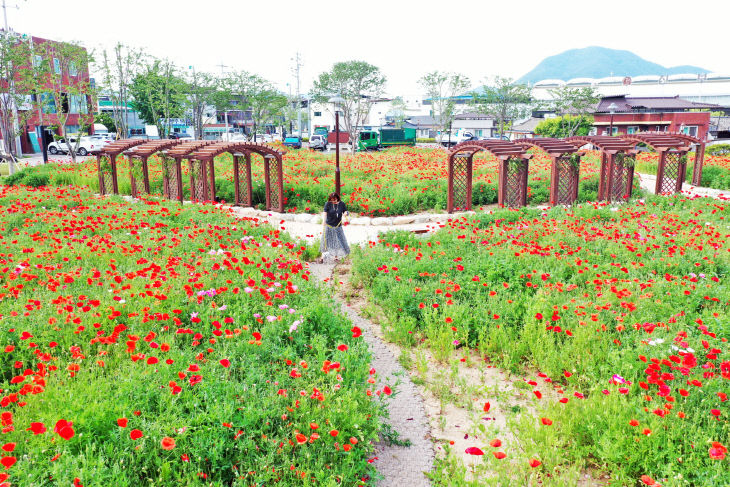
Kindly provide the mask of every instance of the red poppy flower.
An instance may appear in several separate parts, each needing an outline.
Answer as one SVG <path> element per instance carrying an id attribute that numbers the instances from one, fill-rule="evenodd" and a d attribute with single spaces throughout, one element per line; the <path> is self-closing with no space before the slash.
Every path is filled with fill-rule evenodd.
<path id="1" fill-rule="evenodd" d="M 1 459 L 0 462 L 5 468 L 6 470 L 13 466 L 17 461 L 16 457 L 12 456 L 6 456 Z"/>
<path id="2" fill-rule="evenodd" d="M 133 429 L 130 433 L 130 437 L 132 440 L 136 440 L 142 437 L 143 437 L 143 432 L 138 429 Z"/>
<path id="3" fill-rule="evenodd" d="M 334 429 L 330 431 L 330 435 L 333 437 L 337 437 L 339 433 L 339 431 L 335 429 Z"/>
<path id="4" fill-rule="evenodd" d="M 496 459 L 500 460 L 505 458 L 506 456 L 507 455 L 503 452 L 492 452 L 492 453 Z"/>
<path id="5" fill-rule="evenodd" d="M 502 444 L 501 440 L 497 439 L 494 439 L 490 441 L 490 445 L 495 448 L 497 448 L 501 446 Z"/>
<path id="6" fill-rule="evenodd" d="M 547 425 L 548 426 L 553 424 L 553 421 L 548 418 L 543 417 L 542 419 L 541 417 L 541 421 L 543 425 Z"/>
<path id="7" fill-rule="evenodd" d="M 117 421 L 118 426 L 123 428 L 127 427 L 128 421 L 128 419 L 126 418 L 118 418 Z"/>
<path id="8" fill-rule="evenodd" d="M 539 460 L 535 459 L 531 459 L 529 462 L 530 467 L 535 468 L 541 465 L 541 463 Z"/>
<path id="9" fill-rule="evenodd" d="M 161 441 L 161 445 L 164 450 L 170 450 L 174 449 L 176 445 L 174 439 L 169 437 L 164 437 Z"/>
<path id="10" fill-rule="evenodd" d="M 7 451 L 5 452 L 10 452 L 14 451 L 15 447 L 16 447 L 16 443 L 12 442 L 8 443 L 7 443 L 2 446 L 2 450 Z"/>
<path id="11" fill-rule="evenodd" d="M 26 429 L 26 431 L 30 431 L 34 433 L 34 435 L 38 435 L 43 433 L 47 431 L 47 430 L 43 423 L 37 422 L 32 422 L 29 428 Z"/>
<path id="12" fill-rule="evenodd" d="M 654 479 L 647 475 L 643 475 L 641 476 L 641 480 L 645 485 L 649 486 L 653 486 L 656 485 L 656 481 Z"/>
<path id="13" fill-rule="evenodd" d="M 490 410 L 491 406 L 492 405 L 488 402 L 485 402 L 483 407 L 483 411 L 486 412 L 488 412 Z"/>
<path id="14" fill-rule="evenodd" d="M 220 364 L 225 368 L 231 367 L 230 366 L 230 361 L 227 359 L 222 359 L 221 361 L 220 359 Z"/>
<path id="15" fill-rule="evenodd" d="M 67 421 L 62 419 L 57 422 L 54 428 L 54 432 L 55 432 L 60 436 L 66 440 L 70 440 L 76 433 L 72 427 L 72 422 Z"/>
<path id="16" fill-rule="evenodd" d="M 469 447 L 465 449 L 465 453 L 472 455 L 480 456 L 484 455 L 484 453 L 480 448 L 476 447 Z"/>

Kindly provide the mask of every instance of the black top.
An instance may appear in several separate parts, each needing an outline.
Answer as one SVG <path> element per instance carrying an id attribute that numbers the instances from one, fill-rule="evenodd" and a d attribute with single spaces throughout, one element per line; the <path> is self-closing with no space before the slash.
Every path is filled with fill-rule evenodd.
<path id="1" fill-rule="evenodd" d="M 328 201 L 324 207 L 324 211 L 326 214 L 326 224 L 333 227 L 340 225 L 342 218 L 343 214 L 347 211 L 346 205 L 341 201 L 335 204 Z"/>

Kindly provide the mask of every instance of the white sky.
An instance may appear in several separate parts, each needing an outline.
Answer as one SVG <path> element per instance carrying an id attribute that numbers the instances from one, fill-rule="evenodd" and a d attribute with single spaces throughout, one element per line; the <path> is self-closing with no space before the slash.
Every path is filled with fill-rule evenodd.
<path id="1" fill-rule="evenodd" d="M 130 0 L 108 1 L 84 0 L 8 0 L 8 4 L 19 4 L 19 9 L 8 9 L 8 24 L 16 31 L 56 40 L 79 41 L 89 49 L 109 48 L 118 42 L 144 48 L 153 56 L 168 57 L 183 68 L 193 64 L 198 71 L 220 72 L 219 64 L 258 73 L 288 92 L 287 82 L 294 85 L 292 57 L 299 51 L 304 63 L 301 72 L 303 94 L 314 78 L 337 61 L 360 59 L 378 66 L 388 79 L 387 94 L 410 95 L 421 93 L 416 80 L 428 71 L 441 70 L 460 72 L 469 76 L 476 87 L 493 74 L 519 78 L 546 57 L 570 49 L 594 45 L 629 50 L 650 61 L 669 66 L 692 64 L 717 72 L 730 72 L 730 58 L 727 54 L 727 30 L 715 20 L 729 18 L 730 0 L 613 0 L 594 2 L 587 0 L 461 0 L 457 1 L 365 0 L 254 0 Z"/>

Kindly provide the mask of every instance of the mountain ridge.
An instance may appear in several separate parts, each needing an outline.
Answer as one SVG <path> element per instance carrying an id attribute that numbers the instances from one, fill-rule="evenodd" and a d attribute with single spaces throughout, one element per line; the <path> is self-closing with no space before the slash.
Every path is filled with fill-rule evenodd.
<path id="1" fill-rule="evenodd" d="M 665 67 L 642 58 L 630 51 L 613 49 L 597 46 L 591 46 L 584 48 L 570 49 L 558 54 L 543 59 L 537 66 L 517 80 L 520 83 L 533 83 L 547 79 L 558 79 L 566 81 L 573 78 L 599 78 L 611 76 L 666 75 L 685 73 L 709 73 L 707 69 L 690 65 L 683 65 L 671 67 Z"/>

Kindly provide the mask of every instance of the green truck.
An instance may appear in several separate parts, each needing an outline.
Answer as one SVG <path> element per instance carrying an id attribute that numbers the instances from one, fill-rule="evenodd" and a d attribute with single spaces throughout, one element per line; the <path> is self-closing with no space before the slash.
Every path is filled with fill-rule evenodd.
<path id="1" fill-rule="evenodd" d="M 358 150 L 364 151 L 367 150 L 376 150 L 382 148 L 400 145 L 415 146 L 416 140 L 416 130 L 412 128 L 404 128 L 400 129 L 390 128 L 384 128 L 379 131 L 375 130 L 369 130 L 361 131 L 358 136 Z"/>

